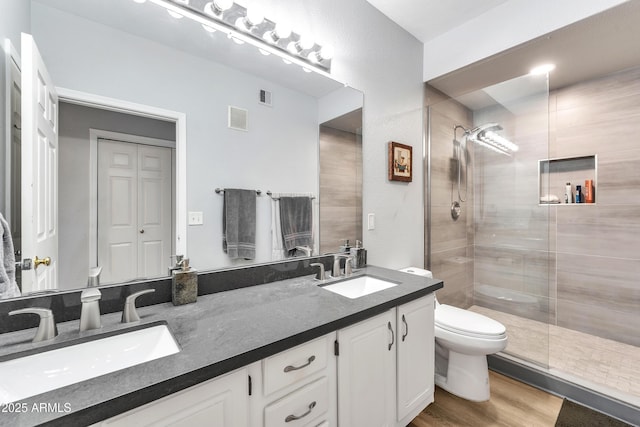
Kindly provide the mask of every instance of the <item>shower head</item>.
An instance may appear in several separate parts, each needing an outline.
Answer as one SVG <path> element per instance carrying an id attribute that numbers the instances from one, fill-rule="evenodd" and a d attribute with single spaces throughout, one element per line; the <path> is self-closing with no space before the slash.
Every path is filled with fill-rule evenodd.
<path id="1" fill-rule="evenodd" d="M 495 132 L 503 129 L 498 123 L 485 123 L 466 132 L 468 140 L 486 147 L 502 154 L 510 155 L 510 153 L 518 151 L 518 146 Z"/>

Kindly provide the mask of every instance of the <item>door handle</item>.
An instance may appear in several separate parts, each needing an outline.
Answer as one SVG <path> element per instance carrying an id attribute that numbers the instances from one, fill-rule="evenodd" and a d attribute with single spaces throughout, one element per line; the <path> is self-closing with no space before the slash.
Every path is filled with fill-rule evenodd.
<path id="1" fill-rule="evenodd" d="M 139 230 L 140 234 L 144 234 L 145 230 L 144 232 L 144 229 L 141 229 Z"/>
<path id="2" fill-rule="evenodd" d="M 51 264 L 51 258 L 49 257 L 45 257 L 44 259 L 40 259 L 36 256 L 33 262 L 34 264 L 34 268 L 37 269 L 39 265 L 43 265 L 48 266 Z"/>
<path id="3" fill-rule="evenodd" d="M 390 351 L 392 347 L 395 342 L 395 335 L 392 327 L 391 322 L 388 322 L 388 328 L 391 333 L 391 343 L 388 344 L 388 350 Z"/>

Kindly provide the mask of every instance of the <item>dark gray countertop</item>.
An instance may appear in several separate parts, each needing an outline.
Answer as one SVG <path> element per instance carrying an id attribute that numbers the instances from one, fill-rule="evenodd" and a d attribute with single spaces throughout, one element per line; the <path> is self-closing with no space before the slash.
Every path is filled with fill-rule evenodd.
<path id="1" fill-rule="evenodd" d="M 442 281 L 371 266 L 356 272 L 357 275 L 366 274 L 401 283 L 394 287 L 355 299 L 350 299 L 322 289 L 311 275 L 197 297 L 197 303 L 175 307 L 169 303 L 140 308 L 141 324 L 161 321 L 166 322 L 181 348 L 179 353 L 88 380 L 23 400 L 28 411 L 21 413 L 0 411 L 0 426 L 67 425 L 89 425 L 262 359 L 307 341 L 355 323 L 432 292 L 442 287 Z M 59 335 L 54 341 L 35 345 L 29 343 L 35 330 L 3 334 L 0 360 L 9 353 L 53 345 L 79 339 L 78 320 L 59 324 Z M 120 312 L 102 316 L 103 328 L 99 331 L 89 331 L 82 334 L 82 338 L 128 328 L 120 323 Z M 36 410 L 41 403 L 49 404 L 45 411 Z"/>

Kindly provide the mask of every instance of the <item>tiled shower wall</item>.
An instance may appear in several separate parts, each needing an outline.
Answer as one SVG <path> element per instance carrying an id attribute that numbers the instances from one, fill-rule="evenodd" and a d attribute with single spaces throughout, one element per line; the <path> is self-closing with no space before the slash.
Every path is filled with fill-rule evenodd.
<path id="1" fill-rule="evenodd" d="M 362 240 L 362 138 L 354 133 L 336 129 L 326 126 L 320 126 L 320 228 L 320 254 L 337 252 L 342 241 L 348 239 L 351 245 L 355 245 L 355 240 Z"/>
<path id="2" fill-rule="evenodd" d="M 550 95 L 550 157 L 568 157 L 597 154 L 597 172 L 596 205 L 557 206 L 556 236 L 557 264 L 557 325 L 638 346 L 640 342 L 638 327 L 640 323 L 640 145 L 638 138 L 640 127 L 640 67 L 562 89 Z"/>
<path id="3" fill-rule="evenodd" d="M 431 241 L 431 252 L 425 247 L 426 258 L 425 263 L 437 278 L 444 280 L 446 286 L 437 292 L 437 298 L 442 303 L 467 308 L 473 304 L 473 184 L 472 161 L 469 161 L 467 199 L 462 204 L 461 216 L 455 221 L 451 218 L 451 203 L 458 199 L 456 162 L 452 161 L 454 152 L 454 125 L 459 124 L 467 128 L 471 127 L 472 121 L 471 112 L 462 105 L 453 100 L 447 100 L 446 96 L 426 85 L 425 99 L 428 105 L 436 105 L 428 110 L 431 134 L 431 192 L 425 185 L 425 201 L 431 202 L 431 229 L 425 223 L 425 231 L 431 235 L 426 237 L 425 242 Z M 461 191 L 464 199 L 464 175 L 462 175 Z M 469 159 L 471 159 L 473 147 L 467 147 Z M 458 130 L 458 141 L 463 133 Z"/>

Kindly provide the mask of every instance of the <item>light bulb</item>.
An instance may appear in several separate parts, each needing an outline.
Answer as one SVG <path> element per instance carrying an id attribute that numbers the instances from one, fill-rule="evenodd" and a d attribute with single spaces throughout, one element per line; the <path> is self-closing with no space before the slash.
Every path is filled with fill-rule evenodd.
<path id="1" fill-rule="evenodd" d="M 321 49 L 319 53 L 320 57 L 325 60 L 330 60 L 332 59 L 334 55 L 334 51 L 333 46 L 329 45 L 324 45 Z"/>
<path id="2" fill-rule="evenodd" d="M 298 50 L 297 43 L 292 41 L 287 45 L 287 49 L 290 53 L 294 54 L 298 54 Z"/>
<path id="3" fill-rule="evenodd" d="M 301 50 L 305 50 L 310 49 L 315 45 L 315 43 L 313 39 L 307 35 L 301 35 L 298 44 Z"/>
<path id="4" fill-rule="evenodd" d="M 263 55 L 266 56 L 270 55 L 270 52 L 267 51 L 263 49 L 259 48 L 258 47 L 259 52 Z"/>
<path id="5" fill-rule="evenodd" d="M 274 32 L 278 39 L 282 39 L 290 37 L 292 30 L 290 26 L 286 24 L 282 23 L 278 23 L 275 27 Z"/>
<path id="6" fill-rule="evenodd" d="M 307 57 L 308 58 L 310 62 L 314 63 L 314 64 L 319 62 L 320 58 L 319 60 L 318 53 L 314 51 L 308 54 Z"/>
<path id="7" fill-rule="evenodd" d="M 288 38 L 291 34 L 292 29 L 285 24 L 277 24 L 273 30 L 269 30 L 264 33 L 263 38 L 265 40 L 269 43 L 276 44 L 279 40 Z"/>
<path id="8" fill-rule="evenodd" d="M 234 4 L 233 0 L 214 0 L 213 3 L 216 9 L 217 9 L 221 12 L 223 12 L 231 8 Z"/>
<path id="9" fill-rule="evenodd" d="M 265 18 L 261 8 L 257 6 L 253 6 L 247 9 L 247 11 L 246 19 L 247 19 L 250 26 L 256 26 L 263 22 Z"/>
<path id="10" fill-rule="evenodd" d="M 289 65 L 293 63 L 292 62 L 285 58 L 282 58 L 282 60 L 285 64 Z"/>
<path id="11" fill-rule="evenodd" d="M 204 24 L 202 24 L 203 29 L 208 32 L 211 33 L 212 33 L 216 32 L 216 29 L 208 25 Z"/>
<path id="12" fill-rule="evenodd" d="M 303 71 L 307 73 L 311 73 L 312 72 L 311 69 L 304 67 L 302 67 Z"/>

